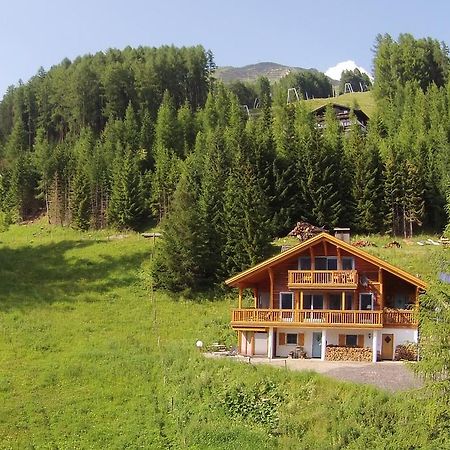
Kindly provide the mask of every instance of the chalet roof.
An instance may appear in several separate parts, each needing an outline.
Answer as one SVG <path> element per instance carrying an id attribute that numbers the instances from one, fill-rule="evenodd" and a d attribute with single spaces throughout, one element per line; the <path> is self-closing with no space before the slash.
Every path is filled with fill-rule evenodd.
<path id="1" fill-rule="evenodd" d="M 422 289 L 426 289 L 426 282 L 395 266 L 384 261 L 383 260 L 326 233 L 320 233 L 320 234 L 299 244 L 284 252 L 276 255 L 238 274 L 226 280 L 225 283 L 230 286 L 236 286 L 245 281 L 248 277 L 256 275 L 266 270 L 290 259 L 311 246 L 321 242 L 324 240 L 348 252 L 365 260 Z"/>

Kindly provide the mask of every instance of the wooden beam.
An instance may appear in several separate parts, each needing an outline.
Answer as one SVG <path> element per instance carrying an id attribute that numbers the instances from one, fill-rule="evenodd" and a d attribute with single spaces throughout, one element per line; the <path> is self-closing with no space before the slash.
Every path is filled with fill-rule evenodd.
<path id="1" fill-rule="evenodd" d="M 344 310 L 345 310 L 345 295 L 346 295 L 345 291 L 342 291 L 341 298 L 341 309 Z"/>
<path id="2" fill-rule="evenodd" d="M 311 265 L 311 270 L 315 270 L 315 269 L 314 252 L 313 247 L 312 245 L 309 249 L 310 253 Z"/>
<path id="3" fill-rule="evenodd" d="M 338 270 L 342 270 L 342 261 L 341 256 L 340 247 L 337 247 L 337 268 Z"/>
<path id="4" fill-rule="evenodd" d="M 274 303 L 273 299 L 274 293 L 274 277 L 273 270 L 270 266 L 269 268 L 270 287 L 270 304 L 269 302 L 270 309 L 273 309 Z"/>
<path id="5" fill-rule="evenodd" d="M 379 268 L 378 280 L 380 284 L 380 309 L 383 310 L 384 308 L 384 297 L 383 278 L 383 273 L 382 268 Z"/>
<path id="6" fill-rule="evenodd" d="M 300 291 L 300 310 L 303 310 L 304 308 L 304 295 L 303 291 Z"/>
<path id="7" fill-rule="evenodd" d="M 325 240 L 324 239 L 323 244 L 324 256 L 328 256 L 327 251 L 327 244 Z"/>
<path id="8" fill-rule="evenodd" d="M 258 306 L 258 289 L 256 286 L 254 289 L 253 287 L 254 301 L 254 307 L 257 308 Z"/>
<path id="9" fill-rule="evenodd" d="M 238 305 L 238 309 L 242 309 L 242 301 L 243 289 L 241 285 L 239 285 L 239 290 Z"/>
<path id="10" fill-rule="evenodd" d="M 294 309 L 298 310 L 299 308 L 299 297 L 300 295 L 298 291 L 295 291 L 294 295 L 295 299 Z"/>

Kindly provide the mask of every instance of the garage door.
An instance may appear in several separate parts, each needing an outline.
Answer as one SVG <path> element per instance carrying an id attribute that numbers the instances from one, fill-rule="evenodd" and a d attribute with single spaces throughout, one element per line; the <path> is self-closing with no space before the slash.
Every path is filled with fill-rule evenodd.
<path id="1" fill-rule="evenodd" d="M 266 356 L 267 354 L 267 337 L 268 337 L 267 333 L 255 333 L 255 355 Z"/>

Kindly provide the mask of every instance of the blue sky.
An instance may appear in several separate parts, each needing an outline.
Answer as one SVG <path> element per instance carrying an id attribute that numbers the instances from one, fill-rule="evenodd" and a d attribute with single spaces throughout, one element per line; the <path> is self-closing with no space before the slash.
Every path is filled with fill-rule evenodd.
<path id="1" fill-rule="evenodd" d="M 450 16 L 450 2 L 443 0 L 420 1 L 416 0 L 327 1 L 323 0 L 306 1 L 228 0 L 167 0 L 161 1 L 145 0 L 44 0 L 40 2 L 31 0 L 14 1 L 0 0 L 0 99 L 10 84 L 16 84 L 19 79 L 28 80 L 42 65 L 46 70 L 66 57 L 72 59 L 79 55 L 104 50 L 111 47 L 122 48 L 126 46 L 174 44 L 178 46 L 200 44 L 214 52 L 217 64 L 238 66 L 265 61 L 271 61 L 294 66 L 315 67 L 323 71 L 341 61 L 354 60 L 358 65 L 371 70 L 373 56 L 371 50 L 377 33 L 389 33 L 395 37 L 402 32 L 409 32 L 418 37 L 429 36 L 450 43 L 450 28 L 447 21 Z"/>

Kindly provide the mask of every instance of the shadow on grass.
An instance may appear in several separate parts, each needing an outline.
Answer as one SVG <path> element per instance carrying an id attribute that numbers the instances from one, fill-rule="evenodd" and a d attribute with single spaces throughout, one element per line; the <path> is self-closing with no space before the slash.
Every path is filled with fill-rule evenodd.
<path id="1" fill-rule="evenodd" d="M 148 257 L 148 253 L 143 250 L 131 252 L 127 250 L 127 254 L 117 255 L 111 255 L 104 242 L 64 240 L 60 242 L 16 248 L 0 247 L 0 311 L 5 311 L 58 302 L 85 301 L 95 301 L 101 293 L 113 297 L 118 295 L 112 291 L 117 288 L 130 286 L 138 282 L 138 270 L 143 261 Z M 71 250 L 76 250 L 74 254 L 66 255 Z M 94 248 L 87 248 L 99 245 L 98 251 Z"/>

